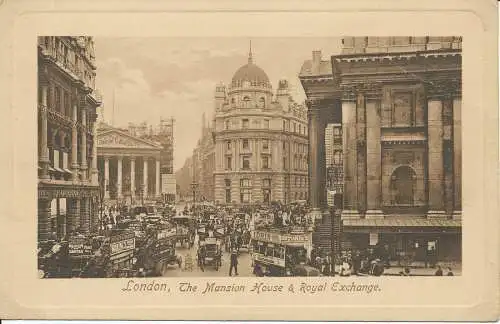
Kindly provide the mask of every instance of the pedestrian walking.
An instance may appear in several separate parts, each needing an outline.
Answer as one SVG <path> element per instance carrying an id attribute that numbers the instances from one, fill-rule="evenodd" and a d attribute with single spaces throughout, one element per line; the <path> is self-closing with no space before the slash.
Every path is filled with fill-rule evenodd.
<path id="1" fill-rule="evenodd" d="M 454 276 L 454 272 L 453 274 L 451 267 L 448 267 L 447 269 L 448 273 L 447 271 L 447 276 Z"/>
<path id="2" fill-rule="evenodd" d="M 231 251 L 230 261 L 230 265 L 229 276 L 232 276 L 233 267 L 234 269 L 236 277 L 238 274 L 237 266 L 238 264 L 238 250 L 235 248 L 234 247 Z"/>
<path id="3" fill-rule="evenodd" d="M 443 276 L 443 272 L 441 266 L 438 265 L 438 268 L 435 273 L 435 276 Z"/>

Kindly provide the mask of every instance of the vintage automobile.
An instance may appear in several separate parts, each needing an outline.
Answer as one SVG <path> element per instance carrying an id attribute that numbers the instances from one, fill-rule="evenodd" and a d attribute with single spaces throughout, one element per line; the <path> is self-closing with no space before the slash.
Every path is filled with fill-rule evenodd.
<path id="1" fill-rule="evenodd" d="M 203 267 L 209 266 L 213 266 L 217 272 L 222 264 L 222 252 L 221 248 L 220 243 L 216 238 L 207 238 L 201 242 L 200 249 L 204 250 L 202 262 L 203 262 Z"/>

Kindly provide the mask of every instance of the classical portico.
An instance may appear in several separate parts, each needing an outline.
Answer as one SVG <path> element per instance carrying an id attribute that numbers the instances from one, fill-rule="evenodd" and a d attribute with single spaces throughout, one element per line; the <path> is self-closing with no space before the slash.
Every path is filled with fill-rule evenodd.
<path id="1" fill-rule="evenodd" d="M 104 196 L 106 200 L 114 200 L 133 204 L 140 203 L 144 200 L 153 200 L 161 196 L 160 187 L 160 157 L 161 145 L 157 143 L 133 136 L 125 131 L 115 128 L 107 126 L 103 126 L 98 131 L 98 143 L 97 147 L 98 153 L 98 166 L 100 177 L 104 184 Z"/>

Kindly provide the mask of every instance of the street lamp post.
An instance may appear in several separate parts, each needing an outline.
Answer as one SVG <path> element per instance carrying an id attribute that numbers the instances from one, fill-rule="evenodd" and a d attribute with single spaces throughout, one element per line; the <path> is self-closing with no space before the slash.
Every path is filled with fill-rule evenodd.
<path id="1" fill-rule="evenodd" d="M 193 209 L 195 209 L 196 203 L 196 191 L 198 187 L 199 184 L 197 182 L 193 181 L 191 184 L 191 186 L 193 194 Z"/>

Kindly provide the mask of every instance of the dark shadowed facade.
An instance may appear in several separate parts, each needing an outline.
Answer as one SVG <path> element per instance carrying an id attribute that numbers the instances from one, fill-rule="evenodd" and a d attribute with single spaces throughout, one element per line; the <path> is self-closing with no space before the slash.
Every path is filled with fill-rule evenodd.
<path id="1" fill-rule="evenodd" d="M 387 246 L 393 256 L 410 254 L 417 260 L 424 260 L 431 250 L 440 259 L 459 260 L 461 256 L 461 51 L 462 42 L 460 37 L 345 37 L 343 41 L 343 53 L 331 57 L 331 61 L 322 61 L 320 52 L 313 52 L 313 60 L 304 62 L 300 75 L 308 100 L 310 154 L 310 194 L 312 206 L 317 217 L 327 219 L 326 189 L 325 128 L 327 123 L 342 123 L 344 185 L 342 209 L 343 239 L 344 247 L 363 248 L 380 244 Z"/>

